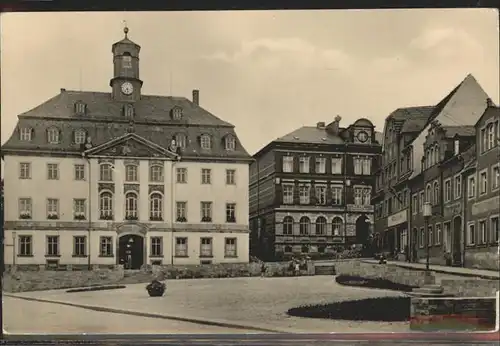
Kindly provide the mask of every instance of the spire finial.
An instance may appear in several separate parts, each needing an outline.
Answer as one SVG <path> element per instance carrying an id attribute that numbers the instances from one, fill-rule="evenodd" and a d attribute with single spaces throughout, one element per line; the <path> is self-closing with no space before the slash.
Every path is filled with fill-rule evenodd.
<path id="1" fill-rule="evenodd" d="M 129 27 L 128 29 L 126 20 L 123 20 L 123 24 L 124 26 L 123 31 L 125 35 L 125 37 L 126 39 L 129 31 Z"/>

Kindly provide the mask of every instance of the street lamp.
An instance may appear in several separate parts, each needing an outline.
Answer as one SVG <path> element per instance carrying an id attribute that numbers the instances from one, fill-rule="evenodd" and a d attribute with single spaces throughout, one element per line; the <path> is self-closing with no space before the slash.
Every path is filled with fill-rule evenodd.
<path id="1" fill-rule="evenodd" d="M 423 206 L 423 210 L 424 222 L 425 220 L 424 226 L 426 230 L 426 261 L 426 274 L 428 275 L 430 268 L 430 242 L 429 235 L 430 237 L 429 230 L 429 220 L 432 214 L 432 210 L 431 205 L 429 202 L 425 202 Z"/>

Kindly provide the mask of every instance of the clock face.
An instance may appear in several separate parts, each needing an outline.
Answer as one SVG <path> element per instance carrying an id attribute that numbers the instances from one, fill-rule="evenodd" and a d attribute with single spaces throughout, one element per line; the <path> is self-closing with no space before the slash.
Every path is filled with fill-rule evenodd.
<path id="1" fill-rule="evenodd" d="M 124 82 L 121 86 L 121 88 L 122 92 L 126 95 L 128 95 L 132 94 L 133 90 L 133 85 L 129 82 Z"/>
<path id="2" fill-rule="evenodd" d="M 368 133 L 364 131 L 360 131 L 357 135 L 357 139 L 361 142 L 363 143 L 367 141 L 368 139 Z"/>

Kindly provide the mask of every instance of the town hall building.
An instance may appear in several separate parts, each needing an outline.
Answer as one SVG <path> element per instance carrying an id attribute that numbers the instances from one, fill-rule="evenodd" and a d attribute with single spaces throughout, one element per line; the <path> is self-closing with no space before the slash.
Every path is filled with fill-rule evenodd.
<path id="1" fill-rule="evenodd" d="M 5 165 L 4 188 L 5 207 L 4 260 L 7 265 L 59 267 L 63 266 L 82 267 L 123 265 L 129 269 L 137 269 L 147 264 L 195 264 L 249 262 L 248 193 L 250 157 L 239 140 L 233 125 L 215 116 L 200 106 L 198 90 L 194 90 L 191 101 L 184 97 L 142 95 L 143 82 L 139 76 L 139 55 L 141 47 L 128 38 L 128 28 L 124 28 L 125 38 L 112 45 L 114 73 L 110 81 L 110 92 L 73 91 L 61 89 L 59 94 L 19 116 L 14 132 L 1 149 Z"/>

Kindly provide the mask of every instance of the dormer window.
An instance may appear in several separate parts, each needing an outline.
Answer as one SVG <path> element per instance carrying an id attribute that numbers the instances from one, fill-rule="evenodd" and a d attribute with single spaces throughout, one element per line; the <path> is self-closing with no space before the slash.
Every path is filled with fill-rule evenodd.
<path id="1" fill-rule="evenodd" d="M 19 137 L 21 141 L 30 141 L 32 140 L 33 130 L 32 128 L 21 128 L 19 133 Z"/>
<path id="2" fill-rule="evenodd" d="M 171 112 L 171 116 L 173 120 L 180 120 L 182 117 L 182 108 L 177 106 L 173 108 Z"/>
<path id="3" fill-rule="evenodd" d="M 58 129 L 53 127 L 54 128 L 49 128 L 47 131 L 47 139 L 48 143 L 52 144 L 56 144 L 59 143 L 59 131 Z"/>
<path id="4" fill-rule="evenodd" d="M 224 140 L 225 144 L 225 149 L 229 151 L 231 151 L 235 150 L 236 142 L 235 137 L 231 135 L 227 135 Z"/>
<path id="5" fill-rule="evenodd" d="M 454 154 L 457 155 L 459 154 L 460 150 L 460 143 L 459 139 L 455 139 L 454 142 Z"/>
<path id="6" fill-rule="evenodd" d="M 129 52 L 125 52 L 122 57 L 122 67 L 128 69 L 132 68 L 132 58 L 130 53 Z"/>
<path id="7" fill-rule="evenodd" d="M 174 136 L 174 139 L 177 147 L 184 148 L 186 147 L 186 136 L 185 134 L 179 133 Z"/>
<path id="8" fill-rule="evenodd" d="M 79 129 L 74 132 L 74 143 L 77 144 L 84 144 L 86 140 L 86 133 L 84 130 L 80 129 Z"/>
<path id="9" fill-rule="evenodd" d="M 75 103 L 75 113 L 78 115 L 85 115 L 86 113 L 86 104 L 82 102 L 79 101 Z"/>
<path id="10" fill-rule="evenodd" d="M 131 119 L 134 117 L 134 109 L 132 105 L 130 104 L 126 104 L 125 106 L 124 104 L 123 112 L 125 117 Z"/>
<path id="11" fill-rule="evenodd" d="M 205 134 L 200 137 L 200 145 L 202 149 L 211 149 L 211 139 L 209 135 Z"/>

